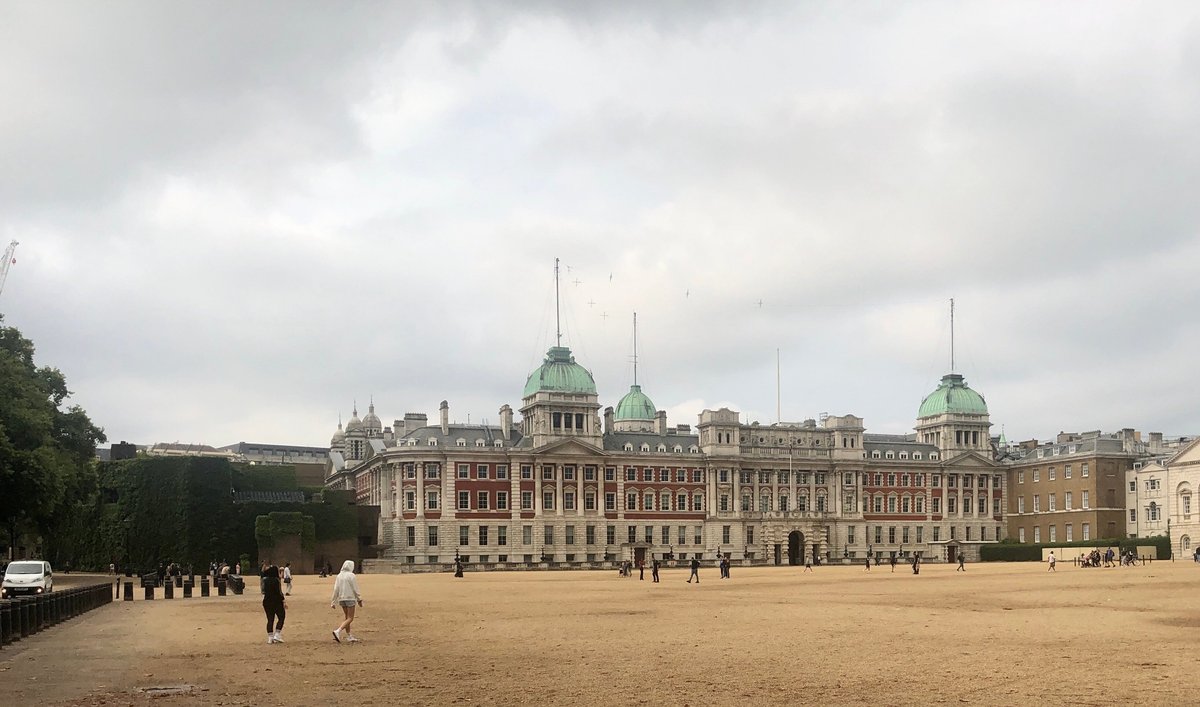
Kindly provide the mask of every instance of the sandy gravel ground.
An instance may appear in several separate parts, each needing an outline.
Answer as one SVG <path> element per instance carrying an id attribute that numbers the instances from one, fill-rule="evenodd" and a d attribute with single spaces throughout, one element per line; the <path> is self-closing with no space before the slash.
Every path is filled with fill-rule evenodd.
<path id="1" fill-rule="evenodd" d="M 686 570 L 663 571 L 661 583 L 618 578 L 614 572 L 527 572 L 451 575 L 359 576 L 366 604 L 354 626 L 363 642 L 337 645 L 329 634 L 341 612 L 328 607 L 333 579 L 298 577 L 290 604 L 284 645 L 267 645 L 257 585 L 241 597 L 116 603 L 0 650 L 0 691 L 6 704 L 444 705 L 579 704 L 711 705 L 810 704 L 1192 705 L 1200 701 L 1200 564 L 1159 562 L 1144 567 L 1100 570 L 1061 566 L 1055 575 L 1036 564 L 969 565 L 965 574 L 949 566 L 926 566 L 918 577 L 905 568 L 826 567 L 805 575 L 800 568 L 738 569 L 728 581 L 705 567 L 700 585 L 686 583 Z M 139 689 L 183 684 L 195 686 L 190 694 L 151 698 Z"/>

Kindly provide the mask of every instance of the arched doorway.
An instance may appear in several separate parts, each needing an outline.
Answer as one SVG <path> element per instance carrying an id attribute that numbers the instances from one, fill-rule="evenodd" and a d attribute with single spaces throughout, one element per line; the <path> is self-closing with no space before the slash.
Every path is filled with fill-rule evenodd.
<path id="1" fill-rule="evenodd" d="M 789 565 L 797 565 L 802 564 L 803 558 L 803 553 L 804 535 L 799 531 L 791 531 L 788 536 L 788 559 Z"/>

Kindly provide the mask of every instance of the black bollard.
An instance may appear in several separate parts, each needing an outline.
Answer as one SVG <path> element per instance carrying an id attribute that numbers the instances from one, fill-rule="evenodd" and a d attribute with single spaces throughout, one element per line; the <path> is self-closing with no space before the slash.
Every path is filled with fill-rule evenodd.
<path id="1" fill-rule="evenodd" d="M 26 638 L 33 633 L 31 616 L 32 600 L 26 597 L 16 598 L 18 611 L 17 626 L 21 638 Z"/>
<path id="2" fill-rule="evenodd" d="M 164 589 L 163 593 L 164 599 L 174 599 L 174 584 L 170 581 L 166 581 L 163 588 Z"/>
<path id="3" fill-rule="evenodd" d="M 208 576 L 203 576 L 200 583 L 201 593 L 201 597 L 208 597 L 210 594 L 210 585 Z"/>
<path id="4" fill-rule="evenodd" d="M 126 581 L 123 585 L 123 601 L 133 601 L 133 581 Z"/>
<path id="5" fill-rule="evenodd" d="M 13 633 L 12 628 L 13 618 L 11 601 L 6 600 L 0 600 L 0 646 L 12 644 L 13 638 Z"/>
<path id="6" fill-rule="evenodd" d="M 183 584 L 183 575 L 176 575 L 174 578 L 176 588 L 182 588 Z"/>
<path id="7" fill-rule="evenodd" d="M 154 600 L 154 583 L 151 582 L 146 584 L 144 588 L 145 600 Z"/>
<path id="8" fill-rule="evenodd" d="M 216 582 L 218 596 L 226 596 L 226 581 L 222 578 L 218 578 L 217 583 Z"/>
<path id="9" fill-rule="evenodd" d="M 183 582 L 183 598 L 191 598 L 193 594 L 193 584 L 191 581 Z"/>

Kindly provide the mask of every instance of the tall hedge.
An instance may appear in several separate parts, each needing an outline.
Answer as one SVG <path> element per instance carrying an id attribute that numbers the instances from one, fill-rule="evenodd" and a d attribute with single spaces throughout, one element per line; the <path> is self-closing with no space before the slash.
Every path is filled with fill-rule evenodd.
<path id="1" fill-rule="evenodd" d="M 1122 553 L 1128 550 L 1136 551 L 1137 546 L 1154 545 L 1157 549 L 1158 559 L 1170 559 L 1171 555 L 1170 539 L 1165 536 L 1155 536 L 1146 538 L 1085 540 L 1072 542 L 1032 544 L 1003 543 L 980 546 L 981 561 L 1008 561 L 1012 562 L 1029 561 L 1041 561 L 1043 548 L 1093 548 L 1118 547 Z"/>

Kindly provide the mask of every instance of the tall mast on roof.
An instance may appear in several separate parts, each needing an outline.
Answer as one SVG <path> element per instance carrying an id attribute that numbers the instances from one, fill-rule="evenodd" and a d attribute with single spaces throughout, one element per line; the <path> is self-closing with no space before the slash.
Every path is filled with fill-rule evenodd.
<path id="1" fill-rule="evenodd" d="M 637 365 L 638 361 L 637 350 L 637 316 L 635 311 L 633 314 L 633 384 L 638 385 L 637 372 Z"/>
<path id="2" fill-rule="evenodd" d="M 556 257 L 554 270 L 555 280 L 556 310 L 556 346 L 561 347 L 561 324 L 560 315 L 559 292 L 559 258 Z"/>
<path id="3" fill-rule="evenodd" d="M 954 332 L 954 300 L 952 297 L 950 300 L 950 371 L 952 374 L 955 370 Z"/>

